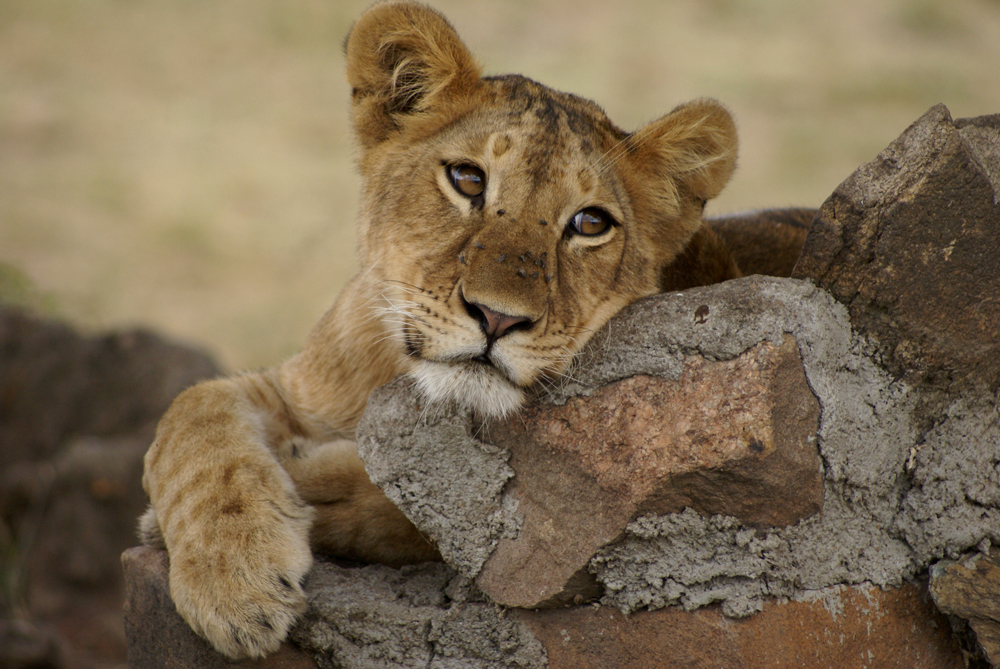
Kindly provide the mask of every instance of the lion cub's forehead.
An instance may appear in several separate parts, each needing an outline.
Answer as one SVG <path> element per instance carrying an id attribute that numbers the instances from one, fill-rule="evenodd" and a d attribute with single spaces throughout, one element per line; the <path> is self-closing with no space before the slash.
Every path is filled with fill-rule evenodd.
<path id="1" fill-rule="evenodd" d="M 519 75 L 485 78 L 485 87 L 474 112 L 449 130 L 442 139 L 468 158 L 482 157 L 485 165 L 498 168 L 502 165 L 513 166 L 525 186 L 536 188 L 573 179 L 583 193 L 594 193 L 600 182 L 612 177 L 606 172 L 608 154 L 628 135 L 613 124 L 598 105 L 586 99 L 556 91 Z M 506 172 L 508 178 L 514 177 L 512 172 Z"/>
<path id="2" fill-rule="evenodd" d="M 485 78 L 488 92 L 482 109 L 492 120 L 492 131 L 486 148 L 494 156 L 498 157 L 514 146 L 518 146 L 528 161 L 544 164 L 554 159 L 564 159 L 573 155 L 585 160 L 599 160 L 611 148 L 628 135 L 616 127 L 598 105 L 586 99 L 557 91 L 519 75 L 507 75 Z"/>

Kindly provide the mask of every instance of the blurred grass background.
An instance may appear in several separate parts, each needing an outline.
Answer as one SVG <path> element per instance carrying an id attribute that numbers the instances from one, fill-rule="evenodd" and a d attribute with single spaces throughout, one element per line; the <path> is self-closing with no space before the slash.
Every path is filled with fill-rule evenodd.
<path id="1" fill-rule="evenodd" d="M 369 0 L 0 0 L 0 299 L 24 303 L 96 330 L 140 324 L 206 347 L 230 368 L 271 364 L 294 351 L 355 269 L 353 224 L 357 187 L 340 42 Z M 596 100 L 620 126 L 633 129 L 691 98 L 712 95 L 727 104 L 738 119 L 742 140 L 740 168 L 724 195 L 709 206 L 712 213 L 771 206 L 818 205 L 854 168 L 871 158 L 933 104 L 944 101 L 956 117 L 1000 112 L 1000 2 L 996 0 L 844 0 L 836 3 L 793 0 L 509 0 L 432 0 L 452 21 L 489 73 L 517 72 Z"/>

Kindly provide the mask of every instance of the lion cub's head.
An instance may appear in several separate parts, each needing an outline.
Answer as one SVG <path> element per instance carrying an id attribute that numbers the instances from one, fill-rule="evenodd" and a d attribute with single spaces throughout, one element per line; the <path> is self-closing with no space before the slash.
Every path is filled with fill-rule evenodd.
<path id="1" fill-rule="evenodd" d="M 732 117 L 717 103 L 708 99 L 686 104 L 632 134 L 616 127 L 595 103 L 545 87 L 521 76 L 482 77 L 478 65 L 447 21 L 435 11 L 418 3 L 400 2 L 377 4 L 361 17 L 346 41 L 348 75 L 353 97 L 353 123 L 361 147 L 360 166 L 363 179 L 360 239 L 362 270 L 382 301 L 379 316 L 396 338 L 412 374 L 431 400 L 452 399 L 487 416 L 502 415 L 520 406 L 524 390 L 559 375 L 596 330 L 625 305 L 658 291 L 660 276 L 698 230 L 705 201 L 717 195 L 734 169 L 737 141 Z"/>

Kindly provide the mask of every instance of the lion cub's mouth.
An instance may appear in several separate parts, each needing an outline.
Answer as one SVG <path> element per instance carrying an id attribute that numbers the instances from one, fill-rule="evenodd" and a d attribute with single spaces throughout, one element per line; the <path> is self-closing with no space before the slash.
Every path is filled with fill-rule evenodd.
<path id="1" fill-rule="evenodd" d="M 524 392 L 512 382 L 509 375 L 495 359 L 484 353 L 474 357 L 445 361 L 421 360 L 411 373 L 422 393 L 432 402 L 454 402 L 459 406 L 473 411 L 484 418 L 500 418 L 517 410 L 524 401 Z"/>

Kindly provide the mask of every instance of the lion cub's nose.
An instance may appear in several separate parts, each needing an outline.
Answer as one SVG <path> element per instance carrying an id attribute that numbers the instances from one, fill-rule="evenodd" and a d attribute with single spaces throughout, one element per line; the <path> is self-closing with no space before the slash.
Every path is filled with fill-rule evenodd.
<path id="1" fill-rule="evenodd" d="M 511 331 L 529 329 L 532 323 L 530 318 L 522 316 L 513 316 L 495 311 L 484 305 L 467 301 L 463 298 L 465 308 L 471 317 L 479 323 L 482 330 L 487 337 L 493 339 L 498 339 Z"/>

